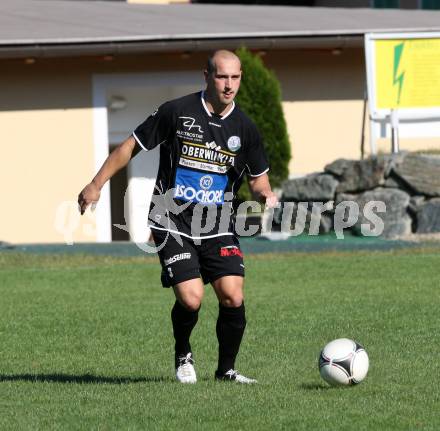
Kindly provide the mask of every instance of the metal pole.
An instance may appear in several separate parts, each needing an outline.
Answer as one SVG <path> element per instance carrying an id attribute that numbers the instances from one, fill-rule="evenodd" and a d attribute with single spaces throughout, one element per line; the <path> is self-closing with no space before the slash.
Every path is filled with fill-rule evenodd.
<path id="1" fill-rule="evenodd" d="M 398 111 L 396 110 L 391 110 L 390 120 L 391 124 L 391 152 L 394 154 L 399 153 L 399 124 Z"/>
<path id="2" fill-rule="evenodd" d="M 367 90 L 365 87 L 364 91 L 363 110 L 362 119 L 361 140 L 361 160 L 365 159 L 364 158 L 365 152 L 365 130 L 366 118 L 365 120 L 366 114 L 367 101 L 368 97 Z"/>

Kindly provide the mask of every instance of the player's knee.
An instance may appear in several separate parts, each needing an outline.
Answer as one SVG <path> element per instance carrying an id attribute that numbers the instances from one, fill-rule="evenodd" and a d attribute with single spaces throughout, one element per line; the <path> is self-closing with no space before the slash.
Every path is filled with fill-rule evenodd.
<path id="1" fill-rule="evenodd" d="M 185 299 L 180 301 L 183 306 L 184 307 L 189 311 L 194 312 L 198 310 L 201 306 L 201 298 L 197 297 L 198 296 L 194 296 L 189 298 L 185 298 Z"/>
<path id="2" fill-rule="evenodd" d="M 239 294 L 237 294 L 233 296 L 227 296 L 221 299 L 221 303 L 224 307 L 233 308 L 237 308 L 241 306 L 243 302 L 243 295 Z"/>

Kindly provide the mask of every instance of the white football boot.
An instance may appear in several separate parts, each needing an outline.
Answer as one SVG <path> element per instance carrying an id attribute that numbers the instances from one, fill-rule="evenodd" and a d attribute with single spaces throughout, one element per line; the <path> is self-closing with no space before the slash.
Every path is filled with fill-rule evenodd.
<path id="1" fill-rule="evenodd" d="M 216 372 L 215 377 L 216 380 L 225 381 L 232 381 L 243 384 L 253 384 L 257 383 L 257 380 L 243 376 L 237 371 L 232 369 L 228 370 L 225 374 L 221 375 Z"/>
<path id="2" fill-rule="evenodd" d="M 196 383 L 197 381 L 194 365 L 194 361 L 192 357 L 192 353 L 191 352 L 186 355 L 178 358 L 178 365 L 176 369 L 176 378 L 179 382 L 184 383 Z"/>

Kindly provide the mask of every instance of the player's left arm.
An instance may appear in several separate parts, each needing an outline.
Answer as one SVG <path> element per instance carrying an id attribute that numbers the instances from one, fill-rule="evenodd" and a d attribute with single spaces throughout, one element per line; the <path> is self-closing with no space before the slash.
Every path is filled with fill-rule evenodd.
<path id="1" fill-rule="evenodd" d="M 253 195 L 259 200 L 265 203 L 267 208 L 271 208 L 275 207 L 278 202 L 278 196 L 273 192 L 270 184 L 268 175 L 265 173 L 256 177 L 250 177 L 248 183 L 249 183 L 249 187 Z"/>

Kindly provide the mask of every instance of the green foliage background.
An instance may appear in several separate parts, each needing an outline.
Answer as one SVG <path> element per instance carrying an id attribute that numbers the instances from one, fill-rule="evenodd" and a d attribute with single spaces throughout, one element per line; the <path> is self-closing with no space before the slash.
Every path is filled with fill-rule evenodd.
<path id="1" fill-rule="evenodd" d="M 290 144 L 281 103 L 281 93 L 279 81 L 273 72 L 266 68 L 260 57 L 251 53 L 248 49 L 243 47 L 235 51 L 242 63 L 243 76 L 240 89 L 236 99 L 242 110 L 253 120 L 261 134 L 270 166 L 269 175 L 272 187 L 278 187 L 288 176 L 288 164 L 291 157 Z M 238 196 L 240 200 L 246 200 L 251 197 L 247 187 L 242 187 Z"/>

